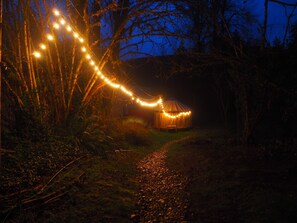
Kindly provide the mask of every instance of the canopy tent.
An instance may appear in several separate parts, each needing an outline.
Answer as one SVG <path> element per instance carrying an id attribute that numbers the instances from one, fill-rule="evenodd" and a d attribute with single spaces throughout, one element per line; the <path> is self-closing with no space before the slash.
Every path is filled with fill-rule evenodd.
<path id="1" fill-rule="evenodd" d="M 185 113 L 190 111 L 190 108 L 181 103 L 177 100 L 173 99 L 169 99 L 163 103 L 163 108 L 160 108 L 154 112 L 154 128 L 161 129 L 186 129 L 191 127 L 192 125 L 192 119 L 191 114 L 189 115 L 182 115 L 175 118 L 171 118 L 167 116 L 169 115 L 174 116 L 178 114 Z M 167 114 L 164 113 L 165 110 Z"/>

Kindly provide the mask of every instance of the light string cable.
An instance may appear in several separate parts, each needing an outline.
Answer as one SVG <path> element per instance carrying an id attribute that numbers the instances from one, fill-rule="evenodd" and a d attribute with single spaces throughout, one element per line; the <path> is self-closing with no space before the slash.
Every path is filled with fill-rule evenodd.
<path id="1" fill-rule="evenodd" d="M 110 86 L 111 88 L 118 89 L 128 96 L 134 101 L 140 105 L 146 107 L 155 107 L 159 105 L 164 115 L 169 118 L 174 119 L 183 116 L 187 116 L 191 115 L 191 111 L 181 112 L 174 115 L 166 112 L 164 107 L 163 100 L 161 97 L 159 99 L 149 103 L 149 100 L 144 100 L 137 96 L 131 91 L 124 86 L 119 83 L 113 81 L 105 75 L 104 75 L 96 64 L 96 58 L 91 55 L 95 55 L 90 49 L 90 48 L 80 33 L 76 29 L 75 27 L 68 23 L 64 16 L 56 9 L 54 9 L 53 12 L 55 19 L 52 24 L 52 25 L 55 30 L 64 29 L 75 39 L 79 41 L 81 50 L 88 62 L 89 66 L 91 66 L 96 74 L 104 81 L 106 85 Z M 46 50 L 47 48 L 45 43 L 39 43 L 39 50 L 35 50 L 32 55 L 37 58 L 41 58 L 42 54 L 41 52 Z M 54 41 L 55 39 L 52 34 L 48 33 L 46 36 L 47 41 Z"/>

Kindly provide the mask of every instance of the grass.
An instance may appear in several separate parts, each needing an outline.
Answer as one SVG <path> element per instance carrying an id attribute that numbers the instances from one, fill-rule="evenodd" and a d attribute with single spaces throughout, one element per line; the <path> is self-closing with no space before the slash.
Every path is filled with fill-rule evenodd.
<path id="1" fill-rule="evenodd" d="M 77 176 L 83 174 L 83 179 L 76 183 L 69 189 L 67 194 L 63 199 L 43 207 L 29 211 L 25 211 L 21 209 L 17 210 L 14 216 L 10 216 L 14 220 L 21 222 L 115 222 L 131 222 L 129 214 L 133 213 L 135 201 L 135 194 L 138 188 L 136 163 L 140 160 L 147 154 L 159 148 L 168 141 L 184 137 L 191 132 L 161 132 L 153 130 L 148 130 L 148 139 L 145 139 L 143 144 L 137 138 L 137 141 L 132 140 L 128 141 L 119 148 L 113 148 L 121 152 L 114 152 L 110 151 L 105 159 L 98 156 L 92 156 L 90 160 L 81 164 L 81 165 L 70 168 L 67 172 L 62 174 L 54 181 L 58 182 L 52 186 L 49 190 L 55 190 L 55 188 L 66 184 L 71 181 Z M 143 140 L 143 130 L 136 130 L 136 134 Z M 152 143 L 146 143 L 148 140 Z M 131 137 L 131 131 L 129 136 Z"/>
<path id="2" fill-rule="evenodd" d="M 283 153 L 287 150 L 285 145 L 280 145 L 277 151 L 275 145 L 265 146 L 245 146 L 233 144 L 230 138 L 231 135 L 222 130 L 206 130 L 198 130 L 195 137 L 187 142 L 176 145 L 170 149 L 168 160 L 169 168 L 182 172 L 188 176 L 190 180 L 188 187 L 189 192 L 190 208 L 187 214 L 187 218 L 192 222 L 297 222 L 297 185 L 296 170 L 297 164 L 296 149 L 292 149 L 290 153 Z"/>

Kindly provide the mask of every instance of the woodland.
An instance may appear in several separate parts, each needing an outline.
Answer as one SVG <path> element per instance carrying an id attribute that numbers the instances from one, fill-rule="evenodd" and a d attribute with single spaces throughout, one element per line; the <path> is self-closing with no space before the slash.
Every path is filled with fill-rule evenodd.
<path id="1" fill-rule="evenodd" d="M 82 56 L 79 41 L 53 25 L 53 10 L 58 9 L 85 40 L 96 61 L 97 67 L 112 81 L 116 81 L 141 94 L 144 98 L 157 99 L 160 94 L 166 98 L 176 97 L 190 107 L 193 114 L 193 129 L 189 131 L 206 136 L 206 143 L 211 133 L 200 133 L 201 129 L 216 128 L 224 137 L 225 143 L 243 148 L 263 148 L 254 153 L 264 153 L 269 157 L 288 157 L 296 159 L 297 137 L 297 71 L 296 67 L 297 49 L 297 25 L 296 14 L 297 2 L 280 0 L 263 0 L 263 20 L 259 20 L 248 5 L 250 1 L 220 0 L 90 0 L 86 1 L 72 0 L 26 1 L 1 1 L 0 61 L 1 65 L 1 96 L 0 201 L 1 220 L 17 219 L 21 222 L 36 222 L 41 210 L 66 197 L 69 201 L 74 193 L 81 189 L 84 179 L 90 175 L 79 171 L 86 168 L 94 175 L 95 167 L 102 170 L 98 176 L 109 182 L 107 175 L 118 182 L 125 182 L 130 191 L 136 189 L 124 178 L 134 171 L 126 159 L 119 155 L 133 150 L 130 162 L 134 162 L 179 135 L 186 135 L 187 131 L 176 133 L 157 131 L 152 128 L 153 109 L 141 108 L 142 117 L 134 117 L 125 111 L 127 105 L 135 104 L 131 99 L 102 81 L 90 67 L 88 60 Z M 274 30 L 268 25 L 270 4 L 276 4 L 286 9 L 285 30 L 272 40 L 268 38 L 268 30 Z M 35 50 L 41 48 L 40 42 L 45 42 L 46 49 L 39 58 L 34 57 Z M 78 170 L 74 173 L 66 173 L 62 179 L 60 174 L 70 168 Z M 124 172 L 119 175 L 116 169 L 117 162 Z M 52 34 L 54 41 L 46 40 L 48 32 Z M 50 215 L 54 222 L 63 219 L 54 219 L 55 208 Z M 129 204 L 128 210 L 117 207 L 125 213 L 131 213 Z M 106 222 L 121 222 L 116 218 Z M 103 190 L 103 196 L 109 196 L 107 191 Z M 201 141 L 191 141 L 199 145 Z M 46 213 L 41 219 L 47 219 Z M 208 222 L 226 222 L 213 220 Z"/>

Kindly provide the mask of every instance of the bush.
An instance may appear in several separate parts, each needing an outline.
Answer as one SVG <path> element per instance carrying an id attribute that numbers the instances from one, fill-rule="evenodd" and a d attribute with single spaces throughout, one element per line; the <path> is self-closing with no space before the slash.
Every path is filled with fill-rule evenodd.
<path id="1" fill-rule="evenodd" d="M 146 146 L 151 144 L 152 142 L 150 138 L 149 137 L 149 133 L 147 129 L 142 125 L 138 123 L 126 123 L 122 125 L 122 130 L 124 138 L 124 140 L 128 143 L 132 145 L 139 146 Z"/>
<path id="2" fill-rule="evenodd" d="M 0 187 L 1 195 L 7 193 L 11 193 L 16 191 L 20 191 L 25 188 L 30 188 L 43 183 L 43 180 L 53 175 L 58 170 L 71 161 L 85 154 L 77 147 L 65 144 L 64 139 L 56 137 L 51 137 L 46 140 L 38 142 L 29 139 L 15 138 L 15 142 L 16 146 L 13 148 L 5 148 L 7 152 L 2 156 L 2 162 L 0 180 L 1 182 Z"/>

